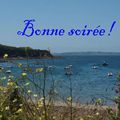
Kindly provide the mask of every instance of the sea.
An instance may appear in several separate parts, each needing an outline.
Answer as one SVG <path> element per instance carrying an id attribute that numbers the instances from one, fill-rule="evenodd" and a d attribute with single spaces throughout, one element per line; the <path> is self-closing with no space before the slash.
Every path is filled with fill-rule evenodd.
<path id="1" fill-rule="evenodd" d="M 115 92 L 117 79 L 117 75 L 120 71 L 120 55 L 63 55 L 63 57 L 55 59 L 39 59 L 19 60 L 12 62 L 14 63 L 8 62 L 0 63 L 1 66 L 6 67 L 11 70 L 13 75 L 17 77 L 18 76 L 19 77 L 21 73 L 21 70 L 19 70 L 15 63 L 22 63 L 25 67 L 26 63 L 28 65 L 35 70 L 37 68 L 43 67 L 47 67 L 46 72 L 45 76 L 38 79 L 38 75 L 34 75 L 34 81 L 32 75 L 28 75 L 31 79 L 31 83 L 32 81 L 38 85 L 43 84 L 42 82 L 44 77 L 45 77 L 46 81 L 46 91 L 50 91 L 50 90 L 54 84 L 54 91 L 56 91 L 56 100 L 61 100 L 61 101 L 70 96 L 70 80 L 72 84 L 72 93 L 74 101 L 76 101 L 82 103 L 90 103 L 92 104 L 97 99 L 101 98 L 104 102 L 103 104 L 108 105 L 112 105 L 114 104 L 113 100 L 116 95 L 117 95 Z M 66 74 L 66 67 L 67 67 L 70 66 L 70 68 L 71 74 L 67 75 Z M 35 92 L 33 93 L 40 91 L 39 89 L 35 89 L 35 86 L 32 85 L 31 89 Z M 103 66 L 104 60 L 108 64 L 107 66 Z M 112 73 L 111 77 L 107 74 Z"/>

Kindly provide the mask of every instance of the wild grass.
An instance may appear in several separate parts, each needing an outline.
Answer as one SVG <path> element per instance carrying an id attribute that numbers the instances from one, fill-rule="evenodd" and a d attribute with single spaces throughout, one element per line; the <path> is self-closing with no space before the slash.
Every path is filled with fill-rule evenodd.
<path id="1" fill-rule="evenodd" d="M 13 73 L 9 68 L 5 67 L 4 69 L 1 65 L 0 70 L 0 120 L 120 120 L 120 74 L 118 74 L 118 81 L 116 84 L 116 91 L 118 94 L 114 101 L 115 101 L 117 108 L 111 108 L 106 106 L 102 106 L 102 101 L 100 98 L 95 101 L 94 104 L 90 105 L 86 104 L 82 105 L 78 100 L 78 102 L 74 102 L 73 93 L 72 78 L 71 80 L 72 72 L 72 66 L 70 65 L 65 68 L 65 73 L 69 81 L 68 88 L 69 88 L 68 97 L 65 98 L 56 91 L 55 79 L 54 81 L 53 76 L 54 75 L 53 70 L 54 69 L 52 66 L 48 66 L 44 63 L 39 62 L 34 64 L 32 62 L 32 66 L 31 68 L 31 63 L 29 63 L 29 59 L 27 56 L 27 60 L 26 64 L 25 64 L 18 62 L 9 60 L 7 53 L 6 55 L 5 53 L 4 58 L 6 60 L 6 64 L 8 65 L 12 63 L 17 69 L 18 74 L 14 74 L 15 70 Z M 47 83 L 49 79 L 48 74 L 50 75 L 52 79 L 50 85 Z M 56 97 L 57 98 L 61 99 L 61 101 L 56 101 Z"/>

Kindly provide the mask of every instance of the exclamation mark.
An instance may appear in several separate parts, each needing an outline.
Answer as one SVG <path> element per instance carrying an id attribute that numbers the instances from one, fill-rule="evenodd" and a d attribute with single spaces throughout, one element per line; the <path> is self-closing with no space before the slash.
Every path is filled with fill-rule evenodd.
<path id="1" fill-rule="evenodd" d="M 110 34 L 112 31 L 116 23 L 116 21 L 114 21 L 111 26 L 110 31 L 110 33 L 108 34 L 110 37 Z"/>

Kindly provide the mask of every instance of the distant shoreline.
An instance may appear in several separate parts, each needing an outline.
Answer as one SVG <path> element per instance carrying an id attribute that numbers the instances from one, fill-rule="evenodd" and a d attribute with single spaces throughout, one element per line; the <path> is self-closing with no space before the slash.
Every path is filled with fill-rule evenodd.
<path id="1" fill-rule="evenodd" d="M 94 55 L 99 56 L 108 56 L 109 55 L 118 56 L 116 55 L 120 56 L 120 52 L 66 52 L 62 53 L 55 53 L 52 55 L 58 55 L 62 56 L 60 55 L 65 56 L 65 55 L 68 56 L 74 55 L 79 56 L 96 56 Z"/>
<path id="2" fill-rule="evenodd" d="M 0 58 L 0 62 L 4 62 L 10 60 L 25 60 L 29 59 L 27 60 L 38 59 L 52 59 L 50 60 L 55 59 L 63 59 L 65 57 L 61 56 L 55 56 L 51 57 L 27 57 L 29 58 L 25 57 L 19 57 L 21 58 L 17 57 L 13 57 L 5 59 L 4 58 Z"/>

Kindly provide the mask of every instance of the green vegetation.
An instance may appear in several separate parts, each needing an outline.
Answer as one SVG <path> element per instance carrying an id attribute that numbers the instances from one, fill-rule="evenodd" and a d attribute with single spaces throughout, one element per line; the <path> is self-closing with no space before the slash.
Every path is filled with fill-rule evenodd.
<path id="1" fill-rule="evenodd" d="M 118 80 L 116 84 L 117 87 L 115 91 L 118 95 L 114 98 L 114 101 L 117 105 L 117 110 L 115 111 L 111 109 L 108 110 L 108 111 L 110 115 L 110 120 L 120 120 L 120 74 L 119 72 L 117 78 L 118 76 Z"/>
<path id="2" fill-rule="evenodd" d="M 33 49 L 29 47 L 13 47 L 2 45 L 0 45 L 0 58 L 2 58 L 4 54 L 8 54 L 9 56 L 9 58 L 25 58 L 26 56 L 26 48 L 27 50 L 27 54 L 29 57 L 30 58 L 46 58 L 44 57 L 48 58 L 53 57 L 49 51 L 45 50 Z"/>
<path id="3" fill-rule="evenodd" d="M 72 69 L 71 66 L 67 66 L 65 70 L 65 73 L 68 78 L 69 82 L 68 86 L 69 90 L 68 97 L 65 98 L 56 91 L 56 86 L 55 81 L 53 78 L 53 72 L 52 67 L 40 62 L 41 63 L 37 63 L 37 68 L 33 69 L 29 64 L 28 59 L 27 60 L 26 67 L 25 65 L 21 63 L 17 63 L 16 60 L 12 61 L 8 59 L 9 55 L 4 53 L 3 58 L 6 60 L 8 65 L 12 62 L 17 68 L 21 71 L 18 76 L 15 76 L 14 73 L 7 68 L 0 67 L 0 120 L 120 120 L 120 103 L 119 94 L 120 88 L 119 86 L 120 74 L 118 74 L 118 79 L 116 92 L 118 93 L 118 97 L 115 97 L 115 101 L 117 104 L 117 109 L 108 107 L 102 106 L 102 99 L 97 99 L 94 104 L 90 105 L 81 105 L 79 102 L 75 103 L 74 102 L 73 94 L 72 89 L 72 81 L 71 77 L 72 73 Z M 48 73 L 52 78 L 52 83 L 49 90 L 45 88 L 48 86 L 47 85 L 47 81 L 51 79 L 49 78 L 48 77 Z M 56 102 L 56 97 L 60 98 L 62 102 L 61 103 L 57 101 Z M 27 49 L 26 51 L 26 55 L 28 55 Z M 38 82 L 34 81 L 38 79 L 39 80 Z"/>

